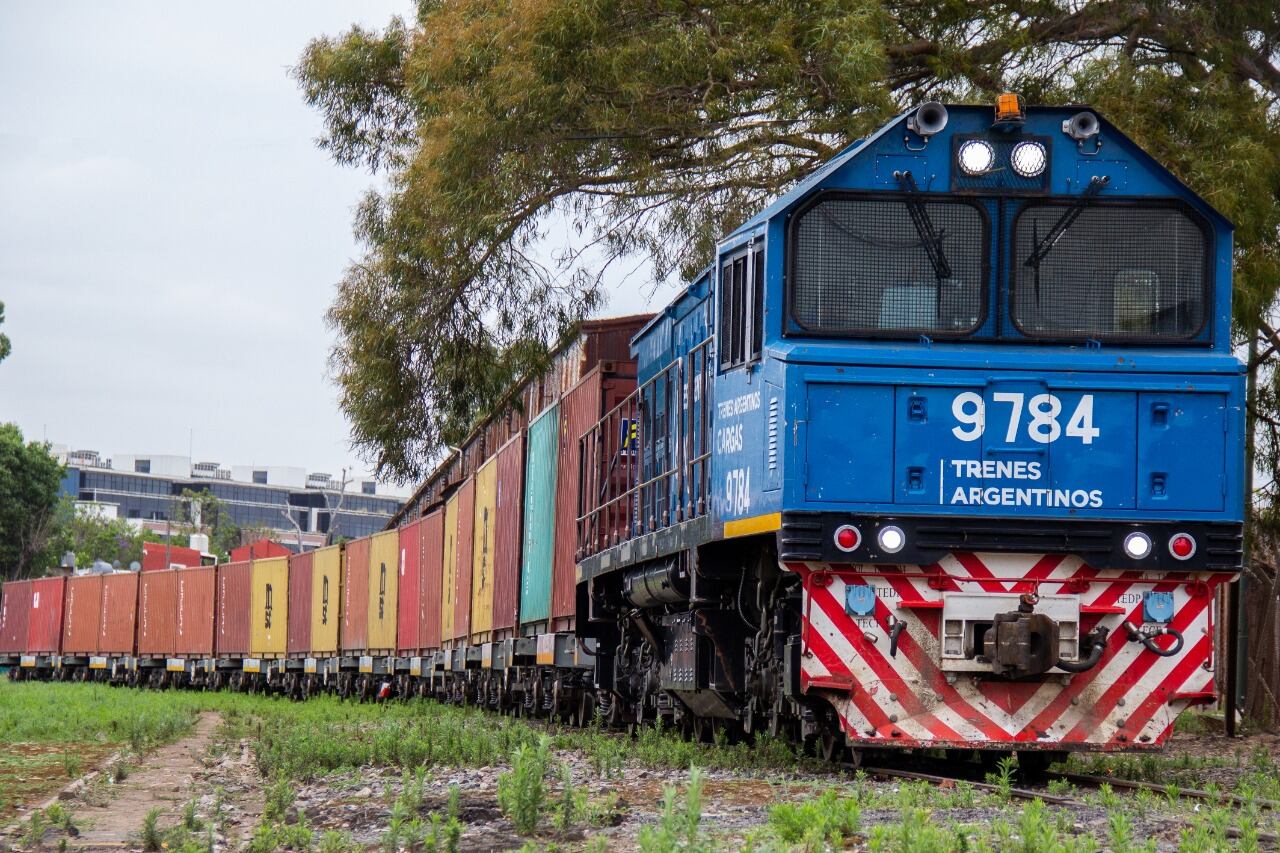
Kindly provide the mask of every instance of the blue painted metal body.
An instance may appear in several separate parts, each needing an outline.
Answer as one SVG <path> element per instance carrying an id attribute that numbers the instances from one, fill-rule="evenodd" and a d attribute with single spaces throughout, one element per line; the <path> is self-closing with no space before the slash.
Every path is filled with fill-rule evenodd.
<path id="1" fill-rule="evenodd" d="M 1060 128 L 1079 108 L 1031 108 L 1022 132 L 1044 139 L 1049 149 L 1048 191 L 1032 197 L 970 192 L 991 221 L 985 321 L 968 338 L 899 340 L 808 336 L 787 316 L 787 234 L 790 218 L 816 195 L 836 190 L 899 193 L 895 171 L 909 170 L 926 196 L 950 195 L 955 157 L 951 135 L 988 133 L 993 119 L 990 107 L 952 107 L 946 130 L 926 142 L 907 131 L 905 114 L 845 151 L 723 241 L 713 267 L 638 335 L 632 344 L 642 384 L 700 340 L 719 300 L 725 262 L 745 246 L 764 249 L 763 345 L 760 359 L 716 372 L 713 384 L 711 511 L 718 523 L 789 510 L 1011 518 L 1238 521 L 1242 519 L 1244 371 L 1230 349 L 1231 224 L 1103 118 L 1099 138 L 1079 147 Z M 1177 199 L 1194 209 L 1207 225 L 1211 295 L 1209 319 L 1192 339 L 1175 345 L 1039 342 L 1025 337 L 1010 320 L 1008 236 L 1013 213 L 1031 198 L 1077 198 L 1094 174 L 1110 177 L 1103 198 Z M 1058 401 L 1056 440 L 1031 440 L 1031 411 L 1014 412 L 1011 399 L 1026 404 L 1046 394 Z M 643 453 L 662 455 L 662 434 L 641 434 Z M 959 418 L 974 411 L 978 398 L 986 410 L 981 430 Z M 1091 411 L 1066 434 L 1087 396 Z"/>

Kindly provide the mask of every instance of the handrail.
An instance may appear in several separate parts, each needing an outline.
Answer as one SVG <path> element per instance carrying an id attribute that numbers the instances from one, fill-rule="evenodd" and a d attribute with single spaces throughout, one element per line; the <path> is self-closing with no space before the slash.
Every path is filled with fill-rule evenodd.
<path id="1" fill-rule="evenodd" d="M 705 513 L 708 509 L 711 410 L 709 396 L 713 363 L 711 356 L 711 336 L 676 358 L 609 410 L 580 437 L 580 484 L 576 517 L 579 559 L 631 538 Z"/>

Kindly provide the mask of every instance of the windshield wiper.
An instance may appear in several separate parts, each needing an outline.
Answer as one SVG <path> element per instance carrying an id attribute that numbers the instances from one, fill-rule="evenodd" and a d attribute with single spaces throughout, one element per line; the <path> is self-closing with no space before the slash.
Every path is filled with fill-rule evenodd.
<path id="1" fill-rule="evenodd" d="M 924 204 L 919 197 L 919 190 L 910 171 L 898 171 L 894 173 L 907 196 L 906 204 L 914 225 L 938 279 L 948 279 L 952 277 L 952 272 L 943 250 L 940 236 L 936 230 Z"/>
<path id="2" fill-rule="evenodd" d="M 1098 195 L 1110 180 L 1109 176 L 1094 176 L 1084 191 L 1076 197 L 1041 241 L 1036 242 L 1033 250 L 1024 265 L 1037 269 L 1052 249 L 1087 206 L 1090 200 Z"/>

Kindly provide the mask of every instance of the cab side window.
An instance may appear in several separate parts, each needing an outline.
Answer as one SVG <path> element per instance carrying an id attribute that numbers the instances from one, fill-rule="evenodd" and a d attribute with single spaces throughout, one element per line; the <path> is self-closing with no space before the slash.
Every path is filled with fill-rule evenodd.
<path id="1" fill-rule="evenodd" d="M 764 251 L 756 245 L 722 260 L 719 299 L 719 362 L 721 369 L 728 369 L 759 359 L 763 337 Z"/>

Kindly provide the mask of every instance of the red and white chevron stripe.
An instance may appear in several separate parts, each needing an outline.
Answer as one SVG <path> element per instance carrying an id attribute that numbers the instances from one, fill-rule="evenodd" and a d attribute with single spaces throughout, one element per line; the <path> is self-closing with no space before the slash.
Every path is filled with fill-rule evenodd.
<path id="1" fill-rule="evenodd" d="M 1017 747 L 1092 750 L 1126 750 L 1158 747 L 1167 738 L 1179 713 L 1193 703 L 1213 699 L 1213 594 L 1230 575 L 1155 573 L 1095 569 L 1078 558 L 1053 555 L 957 554 L 930 566 L 857 566 L 788 562 L 782 567 L 803 577 L 804 621 L 801 682 L 806 693 L 828 700 L 842 719 L 849 743 L 854 746 Z M 1026 681 L 1014 682 L 983 674 L 942 671 L 940 645 L 943 594 L 949 591 L 1078 595 L 1081 607 L 1081 636 L 1101 624 L 1110 629 L 1104 656 L 1097 666 L 1079 675 L 1057 671 Z M 1121 622 L 1143 623 L 1143 591 L 1173 591 L 1176 609 L 1171 625 L 1185 636 L 1182 651 L 1171 657 L 1158 656 L 1130 639 Z M 877 592 L 874 614 L 856 618 L 845 611 L 847 585 L 868 585 Z M 895 655 L 890 654 L 889 628 L 896 619 L 905 623 Z M 1156 642 L 1167 649 L 1173 639 L 1163 636 Z"/>

